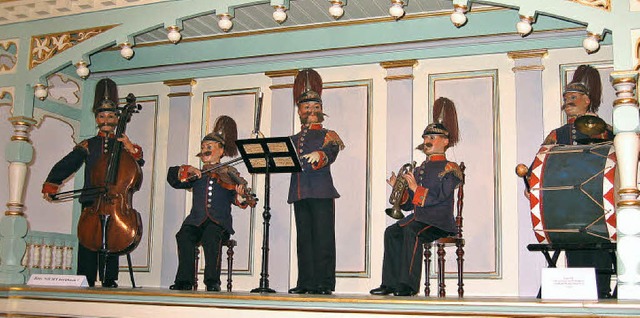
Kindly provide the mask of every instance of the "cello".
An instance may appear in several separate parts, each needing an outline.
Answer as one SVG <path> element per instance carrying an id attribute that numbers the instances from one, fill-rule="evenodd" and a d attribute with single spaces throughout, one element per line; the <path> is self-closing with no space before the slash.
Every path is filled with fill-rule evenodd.
<path id="1" fill-rule="evenodd" d="M 123 143 L 117 140 L 122 137 L 133 114 L 138 112 L 142 107 L 136 103 L 136 97 L 131 93 L 126 97 L 127 104 L 120 109 L 114 144 L 111 152 L 102 155 L 91 172 L 92 188 L 105 189 L 97 196 L 92 205 L 84 208 L 81 213 L 78 224 L 78 239 L 81 244 L 90 250 L 108 254 L 120 255 L 129 253 L 136 248 L 142 238 L 142 220 L 140 214 L 132 206 L 133 193 L 139 190 L 142 182 L 142 171 L 140 166 L 129 152 L 123 149 Z"/>

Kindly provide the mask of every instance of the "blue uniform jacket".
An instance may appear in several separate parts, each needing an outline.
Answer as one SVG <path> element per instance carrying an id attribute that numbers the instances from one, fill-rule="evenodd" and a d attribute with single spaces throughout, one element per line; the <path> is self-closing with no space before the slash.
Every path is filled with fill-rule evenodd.
<path id="1" fill-rule="evenodd" d="M 407 188 L 407 201 L 401 205 L 401 209 L 407 211 L 413 210 L 414 211 L 399 222 L 401 226 L 415 220 L 427 224 L 434 226 L 442 230 L 452 233 L 456 233 L 456 226 L 454 218 L 454 190 L 461 183 L 462 173 L 457 163 L 447 161 L 444 155 L 431 155 L 429 160 L 425 161 L 418 167 L 413 172 L 417 182 L 418 186 L 415 193 Z"/>
<path id="2" fill-rule="evenodd" d="M 302 171 L 297 173 L 292 173 L 291 178 L 288 199 L 287 203 L 292 203 L 303 199 L 314 198 L 322 199 L 329 198 L 339 198 L 340 196 L 333 184 L 330 166 L 336 159 L 339 151 L 343 149 L 344 145 L 337 134 L 333 131 L 322 128 L 322 124 L 312 124 L 303 126 L 302 130 L 291 138 L 300 159 Z M 321 156 L 320 161 L 313 165 L 301 157 L 315 151 L 321 151 Z"/>
<path id="3" fill-rule="evenodd" d="M 167 181 L 173 188 L 180 189 L 192 189 L 192 206 L 189 214 L 185 219 L 183 224 L 198 226 L 202 224 L 208 219 L 219 225 L 230 234 L 234 234 L 231 210 L 231 204 L 237 205 L 244 209 L 246 206 L 239 203 L 236 199 L 236 191 L 227 189 L 221 186 L 216 179 L 207 174 L 203 174 L 201 178 L 190 181 L 180 181 L 181 167 L 179 166 L 169 167 L 167 177 Z"/>

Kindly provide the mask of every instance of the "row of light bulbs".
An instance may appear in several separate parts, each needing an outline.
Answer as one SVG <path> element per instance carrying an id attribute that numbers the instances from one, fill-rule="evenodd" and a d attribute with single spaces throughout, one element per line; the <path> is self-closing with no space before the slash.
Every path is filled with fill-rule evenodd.
<path id="1" fill-rule="evenodd" d="M 454 9 L 450 17 L 452 23 L 457 27 L 463 26 L 467 21 L 466 13 L 468 8 L 464 5 L 455 4 Z M 600 34 L 588 32 L 586 37 L 583 41 L 583 46 L 588 53 L 596 52 L 599 48 L 602 37 Z M 516 30 L 523 38 L 532 32 L 532 25 L 534 18 L 529 16 L 521 15 L 520 20 L 516 25 Z M 391 0 L 391 5 L 389 9 L 389 13 L 396 21 L 405 15 L 404 7 L 406 3 L 402 0 Z M 333 18 L 338 19 L 343 16 L 344 12 L 343 8 L 344 4 L 343 0 L 327 0 L 332 4 L 329 9 L 329 13 Z M 218 26 L 222 31 L 227 32 L 233 27 L 232 17 L 229 13 L 218 14 Z M 167 37 L 172 43 L 177 44 L 182 38 L 179 27 L 175 25 L 167 27 Z M 280 24 L 284 22 L 287 18 L 286 7 L 281 5 L 274 6 L 273 19 Z M 125 42 L 120 44 L 120 55 L 127 60 L 133 58 L 134 52 L 130 43 Z M 85 80 L 90 73 L 87 63 L 81 60 L 76 65 L 76 74 Z M 36 84 L 34 87 L 34 95 L 43 101 L 47 95 L 47 87 L 42 84 Z"/>

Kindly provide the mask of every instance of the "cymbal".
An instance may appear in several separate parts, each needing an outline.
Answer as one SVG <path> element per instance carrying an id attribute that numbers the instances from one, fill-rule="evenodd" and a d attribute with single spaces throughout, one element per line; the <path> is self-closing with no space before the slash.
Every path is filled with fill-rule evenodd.
<path id="1" fill-rule="evenodd" d="M 590 136 L 599 134 L 603 133 L 606 129 L 606 124 L 604 120 L 599 117 L 591 115 L 584 115 L 577 118 L 574 123 L 576 130 L 586 135 Z"/>

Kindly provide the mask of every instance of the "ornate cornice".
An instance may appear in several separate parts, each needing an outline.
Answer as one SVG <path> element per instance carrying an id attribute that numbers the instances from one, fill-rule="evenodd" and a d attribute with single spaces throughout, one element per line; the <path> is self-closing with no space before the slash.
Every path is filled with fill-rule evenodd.
<path id="1" fill-rule="evenodd" d="M 412 60 L 406 60 L 392 61 L 382 62 L 380 63 L 381 67 L 385 68 L 386 69 L 390 68 L 409 67 L 415 67 L 418 63 L 418 61 L 414 59 L 410 59 Z"/>
<path id="2" fill-rule="evenodd" d="M 164 85 L 169 86 L 193 86 L 197 83 L 196 82 L 193 78 L 186 78 L 188 79 L 184 79 L 168 80 L 163 82 Z"/>

